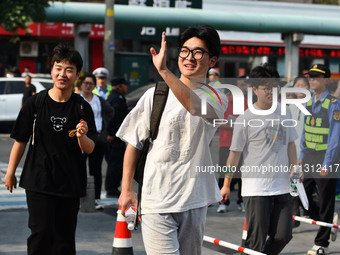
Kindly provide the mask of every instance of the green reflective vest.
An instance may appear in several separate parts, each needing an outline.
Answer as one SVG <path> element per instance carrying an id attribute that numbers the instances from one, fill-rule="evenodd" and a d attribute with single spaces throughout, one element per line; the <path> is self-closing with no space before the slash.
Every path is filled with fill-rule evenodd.
<path id="1" fill-rule="evenodd" d="M 304 136 L 305 138 L 305 146 L 310 149 L 317 151 L 323 151 L 327 150 L 327 145 L 329 129 L 329 124 L 328 109 L 332 98 L 329 94 L 322 103 L 320 111 L 316 113 L 312 113 L 312 106 L 313 104 L 312 99 L 307 102 L 307 110 L 313 114 L 306 117 L 305 124 L 304 128 L 305 128 Z"/>
<path id="2" fill-rule="evenodd" d="M 112 90 L 112 86 L 108 84 L 107 85 L 107 89 L 106 96 L 105 100 L 107 100 L 109 96 L 110 95 Z M 97 87 L 95 87 L 92 92 L 94 94 L 101 97 L 100 93 L 98 92 Z"/>

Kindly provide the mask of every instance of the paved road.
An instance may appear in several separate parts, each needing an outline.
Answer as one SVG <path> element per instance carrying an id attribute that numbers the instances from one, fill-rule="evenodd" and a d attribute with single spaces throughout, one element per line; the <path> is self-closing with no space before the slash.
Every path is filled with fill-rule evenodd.
<path id="1" fill-rule="evenodd" d="M 82 255 L 107 255 L 112 253 L 112 245 L 115 228 L 117 205 L 113 204 L 101 211 L 97 211 L 93 213 L 79 213 L 76 238 L 77 248 L 77 254 Z M 10 209 L 0 211 L 0 254 L 5 255 L 22 255 L 26 254 L 26 239 L 29 234 L 29 230 L 27 227 L 27 219 L 28 215 L 26 209 Z M 209 207 L 206 225 L 205 235 L 236 244 L 241 244 L 242 229 L 244 220 L 244 214 L 238 210 L 235 202 L 236 192 L 232 192 L 232 202 L 227 213 L 221 214 L 216 213 L 217 206 Z M 314 237 L 317 230 L 317 226 L 306 224 L 302 224 L 301 229 L 301 233 L 294 234 L 292 241 L 287 245 L 282 254 L 297 255 L 303 255 L 312 246 Z M 132 242 L 135 255 L 145 255 L 145 253 L 140 230 L 132 231 Z M 219 246 L 205 244 L 203 255 L 233 254 L 236 253 L 225 249 L 215 250 Z M 330 246 L 330 254 L 336 255 L 340 255 L 340 243 L 338 239 L 336 242 L 332 242 Z M 340 203 L 336 203 L 338 212 L 340 208 Z"/>
<path id="2" fill-rule="evenodd" d="M 117 199 L 104 199 L 106 204 L 104 210 L 91 213 L 79 212 L 77 233 L 76 236 L 77 254 L 82 255 L 104 255 L 112 254 L 112 245 L 116 221 Z M 4 188 L 3 183 L 0 183 L 0 255 L 22 255 L 26 254 L 26 240 L 29 234 L 29 230 L 27 226 L 27 221 L 28 215 L 25 203 L 24 191 L 20 189 L 15 190 L 13 194 L 9 194 Z M 205 235 L 209 236 L 239 245 L 241 243 L 241 239 L 243 228 L 244 214 L 237 209 L 236 200 L 236 191 L 231 193 L 231 202 L 228 213 L 220 214 L 216 212 L 217 205 L 208 208 L 208 212 L 206 224 Z M 318 226 L 302 223 L 301 228 L 301 233 L 296 233 L 291 241 L 285 248 L 281 254 L 290 255 L 303 255 L 313 244 L 313 240 L 318 228 Z M 0 138 L 0 169 L 4 172 L 7 166 L 8 158 L 9 154 L 8 147 L 12 142 L 8 140 L 8 136 L 1 135 Z M 132 242 L 135 255 L 146 255 L 140 230 L 132 231 Z M 203 249 L 203 255 L 236 254 L 236 252 L 205 243 Z M 330 244 L 329 254 L 336 255 L 340 255 L 340 243 L 338 239 L 337 241 Z M 336 202 L 336 210 L 340 213 L 340 202 Z"/>

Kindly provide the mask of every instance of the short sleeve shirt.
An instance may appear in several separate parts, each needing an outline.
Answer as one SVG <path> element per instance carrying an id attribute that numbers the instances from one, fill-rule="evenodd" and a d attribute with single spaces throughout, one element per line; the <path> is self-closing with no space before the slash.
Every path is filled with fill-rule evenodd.
<path id="1" fill-rule="evenodd" d="M 296 122 L 291 119 L 291 113 L 287 107 L 287 115 L 281 115 L 281 104 L 278 103 L 277 108 L 272 114 L 266 115 L 258 115 L 253 113 L 248 109 L 244 115 L 240 115 L 236 120 L 230 150 L 243 152 L 243 163 L 241 167 L 242 185 L 242 196 L 264 196 L 277 195 L 289 193 L 289 175 L 291 168 L 288 157 L 288 144 L 296 140 L 298 136 L 294 126 Z M 254 108 L 258 110 L 260 109 L 254 104 Z"/>
<path id="2" fill-rule="evenodd" d="M 158 135 L 156 140 L 154 140 L 147 157 L 144 174 L 142 197 L 142 213 L 170 213 L 181 212 L 209 205 L 222 199 L 216 180 L 214 173 L 206 173 L 199 170 L 212 165 L 212 161 L 209 146 L 217 128 L 199 116 L 192 116 L 181 104 L 170 89 L 166 104 L 159 127 Z M 118 137 L 140 150 L 143 148 L 144 141 L 148 137 L 150 128 L 150 119 L 152 108 L 154 88 L 148 90 L 138 102 L 135 108 L 128 114 L 117 133 Z M 223 115 L 227 106 L 227 97 L 220 92 L 221 103 L 216 103 L 208 96 L 207 101 L 212 107 L 219 118 L 223 118 Z M 193 90 L 199 97 L 203 97 L 204 90 Z"/>
<path id="3" fill-rule="evenodd" d="M 73 197 L 77 197 L 84 196 L 86 191 L 86 174 L 85 155 L 79 147 L 76 136 L 69 138 L 69 131 L 75 129 L 81 118 L 87 122 L 89 129 L 87 136 L 93 138 L 96 131 L 92 109 L 88 103 L 78 95 L 73 93 L 70 99 L 65 103 L 56 102 L 47 94 L 40 110 L 36 109 L 36 95 L 29 98 L 19 114 L 10 137 L 18 141 L 27 143 L 32 135 L 20 182 L 20 186 L 28 190 L 60 196 Z M 35 131 L 33 136 L 34 113 L 38 113 L 35 125 Z"/>

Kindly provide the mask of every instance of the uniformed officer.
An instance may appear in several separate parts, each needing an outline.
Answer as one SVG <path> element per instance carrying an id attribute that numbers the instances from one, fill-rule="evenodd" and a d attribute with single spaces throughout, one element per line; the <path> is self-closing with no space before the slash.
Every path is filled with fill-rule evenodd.
<path id="1" fill-rule="evenodd" d="M 209 85 L 213 86 L 216 85 L 221 84 L 220 80 L 219 82 L 220 76 L 220 72 L 213 68 L 209 69 L 208 73 Z"/>
<path id="2" fill-rule="evenodd" d="M 305 174 L 304 186 L 309 200 L 309 215 L 312 219 L 331 223 L 333 218 L 337 176 L 337 161 L 339 153 L 340 121 L 340 101 L 331 95 L 327 89 L 327 83 L 329 82 L 330 72 L 327 66 L 320 64 L 315 64 L 308 72 L 310 87 L 314 92 L 311 99 L 307 104 L 307 110 L 313 115 L 305 116 L 303 131 L 301 138 L 301 151 L 298 164 L 302 164 Z M 307 255 L 314 255 L 323 250 L 326 255 L 329 244 L 329 240 L 331 229 L 324 227 L 320 227 L 314 241 L 314 246 L 308 251 Z M 314 203 L 312 194 L 315 190 L 316 186 L 319 193 L 319 204 Z"/>
<path id="3" fill-rule="evenodd" d="M 96 86 L 92 92 L 92 93 L 102 97 L 103 99 L 107 100 L 112 90 L 112 86 L 108 84 L 107 83 L 109 76 L 109 72 L 106 68 L 102 67 L 99 67 L 93 71 L 93 75 L 95 75 L 96 79 Z"/>
<path id="4" fill-rule="evenodd" d="M 120 185 L 122 177 L 123 161 L 125 150 L 125 143 L 115 135 L 126 116 L 128 112 L 128 110 L 125 97 L 124 96 L 127 92 L 128 88 L 125 79 L 120 77 L 114 77 L 111 81 L 112 88 L 112 92 L 108 98 L 108 101 L 115 111 L 115 115 L 109 124 L 108 129 L 108 137 L 109 147 L 108 151 L 106 155 L 107 166 L 107 170 L 105 182 L 105 185 L 107 197 L 119 197 L 120 193 L 118 189 Z"/>

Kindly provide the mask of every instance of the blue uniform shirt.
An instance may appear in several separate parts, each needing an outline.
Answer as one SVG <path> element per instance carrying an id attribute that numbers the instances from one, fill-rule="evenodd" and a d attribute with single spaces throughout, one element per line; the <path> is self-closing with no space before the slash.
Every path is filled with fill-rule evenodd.
<path id="1" fill-rule="evenodd" d="M 324 160 L 322 163 L 322 167 L 329 169 L 329 167 L 335 160 L 337 156 L 339 151 L 340 131 L 340 120 L 334 120 L 334 111 L 340 111 L 340 102 L 337 98 L 335 102 L 331 102 L 328 109 L 329 126 L 329 130 L 327 142 L 327 148 Z M 315 96 L 313 93 L 312 98 L 313 103 L 312 108 L 312 113 L 316 113 L 320 111 L 323 100 L 329 95 L 329 91 L 327 89 L 315 103 Z M 305 139 L 304 132 L 305 128 L 303 125 L 303 130 L 302 132 L 300 145 L 301 149 L 300 155 L 299 159 L 302 160 L 304 158 L 305 152 L 307 148 L 304 145 Z M 305 115 L 304 122 L 307 120 Z"/>
<path id="2" fill-rule="evenodd" d="M 108 90 L 107 86 L 105 89 L 106 90 L 102 90 L 97 84 L 96 86 L 97 90 L 100 95 L 103 99 L 106 99 L 106 94 Z"/>

